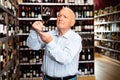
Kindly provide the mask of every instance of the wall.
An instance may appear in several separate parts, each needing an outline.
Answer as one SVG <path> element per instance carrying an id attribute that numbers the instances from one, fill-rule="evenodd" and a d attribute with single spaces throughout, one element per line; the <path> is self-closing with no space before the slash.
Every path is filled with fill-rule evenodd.
<path id="1" fill-rule="evenodd" d="M 94 0 L 94 8 L 95 10 L 104 9 L 106 7 L 110 6 L 114 6 L 119 3 L 120 3 L 120 0 Z"/>

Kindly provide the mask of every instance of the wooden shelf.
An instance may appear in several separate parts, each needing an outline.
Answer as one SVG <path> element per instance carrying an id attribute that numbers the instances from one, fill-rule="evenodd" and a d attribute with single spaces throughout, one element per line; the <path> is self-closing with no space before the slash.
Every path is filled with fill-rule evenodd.
<path id="1" fill-rule="evenodd" d="M 95 33 L 94 39 L 96 44 L 95 47 L 96 52 L 101 52 L 102 54 L 107 56 L 111 58 L 112 60 L 112 58 L 116 58 L 116 60 L 119 60 L 120 58 L 117 56 L 120 56 L 120 50 L 118 45 L 120 44 L 120 38 L 119 40 L 120 36 L 119 38 L 120 30 L 120 26 L 119 28 L 120 21 L 119 16 L 120 12 L 119 8 L 118 10 L 117 7 L 120 7 L 119 3 L 117 4 L 113 7 L 113 5 L 111 8 L 111 6 L 105 8 L 105 9 L 101 10 L 96 11 L 95 14 L 99 13 L 99 12 L 103 13 L 102 12 L 104 13 L 105 12 L 106 14 L 101 14 L 94 17 L 95 21 L 94 20 L 95 30 L 94 29 Z M 106 13 L 107 12 L 109 12 L 111 13 Z M 113 12 L 110 12 L 112 10 Z M 108 8 L 107 9 L 106 11 L 106 8 Z"/>
<path id="2" fill-rule="evenodd" d="M 1 38 L 0 39 L 1 42 L 5 42 L 10 40 L 14 40 L 12 39 L 18 37 L 17 35 L 12 35 L 14 36 L 10 36 Z"/>
<path id="3" fill-rule="evenodd" d="M 18 20 L 42 20 L 41 16 L 40 18 L 18 18 Z M 76 20 L 93 20 L 93 18 L 76 18 Z M 50 18 L 50 20 L 56 20 L 58 18 Z"/>
<path id="4" fill-rule="evenodd" d="M 9 13 L 9 14 L 15 18 L 16 18 L 18 17 L 14 16 L 14 14 L 10 12 L 10 11 L 0 4 L 0 11 Z"/>
<path id="5" fill-rule="evenodd" d="M 94 63 L 94 60 L 89 60 L 87 61 L 79 61 L 79 63 Z"/>
<path id="6" fill-rule="evenodd" d="M 8 62 L 7 63 L 4 68 L 0 73 L 0 78 L 4 73 L 5 72 L 9 69 L 10 69 L 12 63 L 12 59 Z"/>
<path id="7" fill-rule="evenodd" d="M 94 16 L 94 18 L 98 18 L 110 15 L 116 14 L 120 13 L 120 9 L 119 11 L 115 11 L 110 13 L 98 15 L 99 16 Z"/>
<path id="8" fill-rule="evenodd" d="M 13 33 L 9 35 L 9 31 L 8 31 L 10 28 L 9 24 L 14 25 L 16 26 L 17 24 L 17 13 L 18 9 L 16 7 L 18 6 L 14 4 L 16 3 L 13 3 L 13 0 L 8 0 L 9 2 L 9 7 L 12 7 L 12 10 L 14 11 L 10 12 L 12 11 L 8 9 L 4 6 L 3 5 L 5 4 L 0 4 L 0 13 L 5 16 L 3 18 L 3 23 L 6 23 L 7 29 L 7 33 L 6 35 L 8 36 L 0 38 L 0 41 L 2 44 L 0 47 L 3 46 L 3 43 L 5 47 L 3 48 L 1 48 L 1 50 L 4 49 L 5 51 L 5 55 L 4 54 L 3 57 L 4 55 L 5 57 L 5 63 L 4 61 L 5 66 L 4 67 L 0 72 L 0 79 L 4 80 L 3 79 L 2 75 L 3 76 L 4 75 L 5 80 L 10 80 L 11 78 L 15 80 L 17 80 L 15 73 L 17 74 L 19 74 L 15 71 L 19 69 L 17 68 L 19 63 L 18 62 L 18 51 L 17 53 L 18 49 L 18 44 L 17 46 L 18 39 L 18 35 L 15 33 L 14 35 Z M 1 51 L 0 55 L 2 56 L 2 55 L 3 53 Z M 5 1 L 6 0 L 2 0 L 3 2 L 4 3 Z M 8 75 L 15 75 L 10 77 L 11 76 Z M 13 9 L 14 6 L 15 9 Z M 2 63 L 1 66 L 3 66 Z M 12 70 L 12 71 L 9 70 L 13 69 Z"/>
<path id="9" fill-rule="evenodd" d="M 96 40 L 100 40 L 101 42 L 101 40 L 113 42 L 120 42 L 119 40 L 114 40 L 108 39 L 96 38 L 94 39 Z"/>
<path id="10" fill-rule="evenodd" d="M 37 77 L 39 78 L 20 78 L 20 80 L 43 80 L 43 78 L 41 77 Z"/>
<path id="11" fill-rule="evenodd" d="M 20 63 L 20 65 L 41 65 L 43 63 Z"/>
<path id="12" fill-rule="evenodd" d="M 69 6 L 67 5 L 71 6 L 75 6 L 82 5 L 80 6 L 84 5 L 88 6 L 92 6 L 94 4 L 82 4 L 70 3 L 19 3 L 19 5 L 36 5 L 49 6 L 57 6 L 55 5 L 60 6 L 64 6 L 66 5 Z"/>
<path id="13" fill-rule="evenodd" d="M 108 22 L 95 22 L 94 25 L 98 25 L 107 24 L 119 23 L 120 23 L 120 21 L 112 21 Z"/>
<path id="14" fill-rule="evenodd" d="M 95 46 L 95 47 L 107 50 L 120 53 L 120 51 L 109 48 L 101 46 Z"/>
<path id="15" fill-rule="evenodd" d="M 76 79 L 79 80 L 96 80 L 96 79 L 94 75 L 92 76 L 80 76 Z"/>

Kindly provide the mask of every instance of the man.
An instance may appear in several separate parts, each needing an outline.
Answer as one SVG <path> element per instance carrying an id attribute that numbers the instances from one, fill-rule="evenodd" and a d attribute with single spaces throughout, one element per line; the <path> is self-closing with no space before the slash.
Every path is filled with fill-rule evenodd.
<path id="1" fill-rule="evenodd" d="M 75 17 L 74 12 L 69 8 L 65 7 L 61 9 L 57 17 L 57 30 L 52 31 L 48 32 L 43 32 L 42 29 L 44 27 L 42 23 L 43 22 L 37 21 L 32 24 L 33 30 L 31 30 L 31 31 L 28 38 L 27 39 L 27 45 L 31 48 L 35 50 L 38 50 L 42 48 L 45 48 L 45 50 L 43 62 L 41 69 L 45 74 L 45 76 L 44 80 L 77 80 L 77 76 L 76 76 L 78 72 L 78 63 L 79 54 L 82 48 L 81 39 L 81 38 L 78 34 L 71 30 L 71 28 L 75 23 Z"/>

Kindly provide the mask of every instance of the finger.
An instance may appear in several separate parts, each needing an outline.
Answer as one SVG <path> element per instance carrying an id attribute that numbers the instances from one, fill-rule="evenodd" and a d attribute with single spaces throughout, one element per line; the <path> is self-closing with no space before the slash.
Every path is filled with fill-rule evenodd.
<path id="1" fill-rule="evenodd" d="M 40 22 L 38 22 L 37 24 L 41 29 L 42 26 Z"/>
<path id="2" fill-rule="evenodd" d="M 38 21 L 37 21 L 33 23 L 32 26 L 34 27 L 38 25 Z"/>

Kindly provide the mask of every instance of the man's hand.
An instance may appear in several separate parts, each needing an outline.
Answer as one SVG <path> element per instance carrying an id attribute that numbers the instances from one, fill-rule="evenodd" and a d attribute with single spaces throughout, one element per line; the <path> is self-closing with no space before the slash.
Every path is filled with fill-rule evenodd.
<path id="1" fill-rule="evenodd" d="M 33 29 L 35 29 L 38 33 L 41 32 L 44 26 L 42 22 L 40 21 L 35 21 L 32 25 Z"/>
<path id="2" fill-rule="evenodd" d="M 39 34 L 41 38 L 42 41 L 46 43 L 48 43 L 52 41 L 53 39 L 51 35 L 45 32 L 39 32 Z"/>

